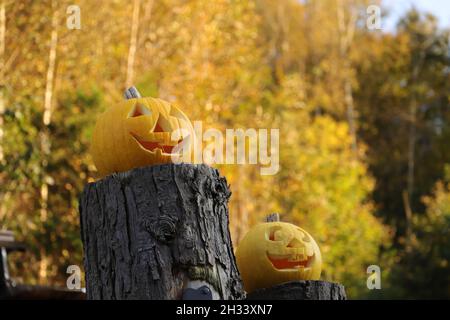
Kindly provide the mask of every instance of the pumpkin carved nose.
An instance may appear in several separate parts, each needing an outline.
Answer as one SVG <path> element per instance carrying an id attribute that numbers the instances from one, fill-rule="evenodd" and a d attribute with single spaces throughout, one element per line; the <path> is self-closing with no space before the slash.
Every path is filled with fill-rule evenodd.
<path id="1" fill-rule="evenodd" d="M 294 248 L 303 247 L 303 243 L 297 239 L 293 238 L 295 239 L 291 240 L 287 246 L 288 247 Z"/>

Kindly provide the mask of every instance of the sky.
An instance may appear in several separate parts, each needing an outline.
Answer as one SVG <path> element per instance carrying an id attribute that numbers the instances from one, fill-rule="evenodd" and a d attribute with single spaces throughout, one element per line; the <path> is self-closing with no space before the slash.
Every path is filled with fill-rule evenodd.
<path id="1" fill-rule="evenodd" d="M 409 9 L 414 6 L 422 11 L 427 11 L 433 14 L 438 17 L 439 22 L 441 27 L 450 27 L 450 0 L 383 0 L 384 7 L 388 9 L 389 13 L 389 16 L 385 17 L 382 23 L 382 28 L 387 31 L 391 31 L 395 29 L 395 26 L 399 18 Z"/>

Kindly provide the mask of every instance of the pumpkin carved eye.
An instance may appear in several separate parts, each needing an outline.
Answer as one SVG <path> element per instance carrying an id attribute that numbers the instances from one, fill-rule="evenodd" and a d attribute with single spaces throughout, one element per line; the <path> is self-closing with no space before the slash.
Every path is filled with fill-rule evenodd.
<path id="1" fill-rule="evenodd" d="M 136 103 L 133 109 L 129 112 L 128 117 L 128 118 L 141 116 L 146 115 L 151 115 L 152 113 L 146 106 L 141 103 Z"/>
<path id="2" fill-rule="evenodd" d="M 280 241 L 280 235 L 281 227 L 273 227 L 269 229 L 267 235 L 266 233 L 266 238 L 270 240 L 271 241 Z"/>

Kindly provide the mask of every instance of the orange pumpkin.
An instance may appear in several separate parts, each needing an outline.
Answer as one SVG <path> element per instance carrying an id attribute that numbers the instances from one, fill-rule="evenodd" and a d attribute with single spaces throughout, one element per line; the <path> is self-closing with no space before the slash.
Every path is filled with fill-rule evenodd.
<path id="1" fill-rule="evenodd" d="M 292 224 L 283 222 L 276 221 L 272 222 L 261 223 L 251 228 L 241 241 L 236 251 L 236 257 L 237 263 L 246 291 L 251 292 L 257 289 L 270 287 L 281 283 L 296 280 L 318 280 L 320 277 L 322 260 L 320 250 L 316 242 L 308 232 Z"/>
<path id="2" fill-rule="evenodd" d="M 133 168 L 156 164 L 168 163 L 174 161 L 180 161 L 189 162 L 192 158 L 192 148 L 194 136 L 194 131 L 191 123 L 187 116 L 176 106 L 163 100 L 149 97 L 143 98 L 138 97 L 127 100 L 111 107 L 98 117 L 93 134 L 91 151 L 94 162 L 101 176 L 105 176 L 114 172 L 120 172 L 129 170 Z"/>

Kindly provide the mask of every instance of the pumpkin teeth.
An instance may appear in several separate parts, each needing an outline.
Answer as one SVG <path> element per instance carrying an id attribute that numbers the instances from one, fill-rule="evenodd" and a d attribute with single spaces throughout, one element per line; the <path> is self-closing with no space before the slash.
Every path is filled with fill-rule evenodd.
<path id="1" fill-rule="evenodd" d="M 169 146 L 173 147 L 177 145 L 181 141 L 173 141 L 172 138 L 171 133 L 167 132 L 153 132 L 148 134 L 148 138 L 139 139 L 141 140 L 139 141 L 154 142 L 155 142 L 165 146 Z"/>
<path id="2" fill-rule="evenodd" d="M 154 132 L 149 134 L 150 140 L 149 142 L 157 142 L 165 144 L 169 142 L 170 140 L 170 133 L 168 132 Z"/>
<path id="3" fill-rule="evenodd" d="M 267 252 L 267 257 L 275 268 L 279 270 L 305 269 L 309 268 L 315 256 L 308 256 L 303 254 L 283 255 L 272 255 Z"/>
<path id="4" fill-rule="evenodd" d="M 292 262 L 303 261 L 308 259 L 308 257 L 306 255 L 302 254 L 299 254 L 295 255 L 291 255 L 287 260 L 287 261 Z"/>
<path id="5" fill-rule="evenodd" d="M 177 155 L 172 153 L 172 151 L 176 144 L 170 143 L 171 144 L 166 143 L 170 137 L 170 133 L 163 132 L 159 133 L 151 133 L 151 139 L 143 139 L 136 135 L 131 132 L 131 135 L 139 145 L 139 146 L 148 151 L 166 154 Z"/>

